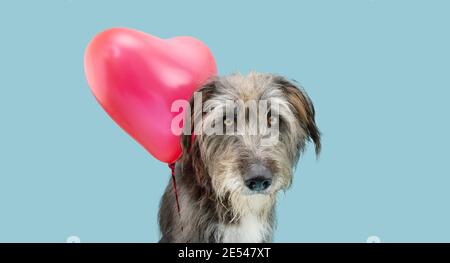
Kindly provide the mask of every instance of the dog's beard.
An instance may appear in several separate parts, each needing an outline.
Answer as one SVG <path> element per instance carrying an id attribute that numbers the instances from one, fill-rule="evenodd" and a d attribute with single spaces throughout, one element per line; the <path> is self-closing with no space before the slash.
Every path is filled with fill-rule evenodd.
<path id="1" fill-rule="evenodd" d="M 248 189 L 247 189 L 242 180 L 242 176 L 236 171 L 229 170 L 231 171 L 227 172 L 212 177 L 213 188 L 219 203 L 225 208 L 231 217 L 228 218 L 229 223 L 237 222 L 241 217 L 250 214 L 255 215 L 261 218 L 267 217 L 272 210 L 275 203 L 278 190 L 276 190 L 277 185 L 275 184 L 265 191 L 261 193 L 253 193 Z"/>

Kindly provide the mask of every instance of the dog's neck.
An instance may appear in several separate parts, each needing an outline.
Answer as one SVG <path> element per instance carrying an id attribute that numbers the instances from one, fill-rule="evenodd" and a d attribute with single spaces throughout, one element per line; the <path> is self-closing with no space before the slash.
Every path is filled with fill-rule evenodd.
<path id="1" fill-rule="evenodd" d="M 239 202 L 244 203 L 238 212 L 234 221 L 221 223 L 219 228 L 222 232 L 222 242 L 244 242 L 248 243 L 259 242 L 268 242 L 272 241 L 273 223 L 273 213 L 274 203 L 265 196 L 261 195 L 245 196 Z"/>
<path id="2" fill-rule="evenodd" d="M 221 232 L 222 242 L 227 243 L 231 242 L 234 243 L 253 243 L 270 242 L 272 239 L 272 224 L 268 222 L 261 219 L 254 215 L 250 214 L 240 218 L 239 222 L 235 224 L 220 225 L 219 229 Z"/>

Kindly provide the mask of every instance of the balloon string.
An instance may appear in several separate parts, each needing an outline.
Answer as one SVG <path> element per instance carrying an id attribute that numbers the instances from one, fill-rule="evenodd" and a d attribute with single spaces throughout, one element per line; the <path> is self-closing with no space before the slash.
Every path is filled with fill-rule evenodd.
<path id="1" fill-rule="evenodd" d="M 173 187 L 175 195 L 176 200 L 177 210 L 179 217 L 181 220 L 181 215 L 179 201 L 177 189 L 176 183 L 175 172 L 175 163 L 172 163 L 168 165 L 171 170 L 172 174 L 172 179 Z M 183 227 L 180 228 L 183 230 Z"/>

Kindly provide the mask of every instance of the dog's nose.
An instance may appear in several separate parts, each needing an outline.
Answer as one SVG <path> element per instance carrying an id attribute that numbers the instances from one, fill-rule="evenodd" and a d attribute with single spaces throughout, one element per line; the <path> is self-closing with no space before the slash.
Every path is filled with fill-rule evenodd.
<path id="1" fill-rule="evenodd" d="M 272 174 L 271 172 L 266 166 L 257 164 L 251 167 L 245 179 L 245 184 L 250 190 L 255 191 L 262 191 L 266 189 L 271 185 L 272 181 Z"/>

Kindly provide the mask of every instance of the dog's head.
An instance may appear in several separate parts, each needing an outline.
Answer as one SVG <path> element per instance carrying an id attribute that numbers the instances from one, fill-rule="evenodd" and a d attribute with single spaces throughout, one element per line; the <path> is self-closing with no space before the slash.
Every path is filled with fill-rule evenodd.
<path id="1" fill-rule="evenodd" d="M 236 74 L 211 80 L 202 87 L 190 102 L 191 106 L 190 126 L 182 137 L 183 156 L 190 156 L 199 184 L 210 187 L 218 197 L 223 197 L 235 195 L 244 196 L 273 196 L 277 191 L 288 188 L 291 183 L 293 171 L 300 154 L 304 150 L 306 141 L 311 140 L 315 143 L 316 154 L 320 153 L 320 133 L 315 122 L 315 113 L 313 105 L 306 93 L 291 82 L 282 77 L 270 74 L 251 73 L 247 76 Z"/>

